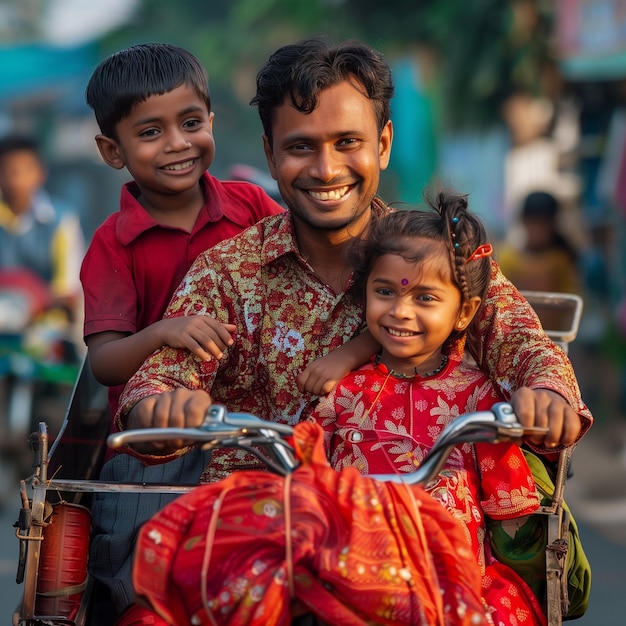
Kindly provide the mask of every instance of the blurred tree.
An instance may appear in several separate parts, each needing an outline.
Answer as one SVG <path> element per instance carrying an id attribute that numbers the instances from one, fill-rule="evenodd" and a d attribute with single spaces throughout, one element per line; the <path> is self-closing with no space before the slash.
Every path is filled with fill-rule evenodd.
<path id="1" fill-rule="evenodd" d="M 432 48 L 437 53 L 439 85 L 445 123 L 455 128 L 488 126 L 499 121 L 501 105 L 511 93 L 519 91 L 541 93 L 548 89 L 554 76 L 555 60 L 551 47 L 551 35 L 553 27 L 553 3 L 540 0 L 437 0 L 346 0 L 343 7 L 354 16 L 371 42 L 376 34 L 380 40 L 395 47 L 418 43 Z"/>
<path id="2" fill-rule="evenodd" d="M 107 43 L 117 49 L 129 37 L 135 38 L 140 31 L 146 38 L 178 42 L 196 52 L 206 64 L 215 83 L 231 83 L 240 101 L 245 101 L 251 93 L 250 80 L 259 64 L 276 47 L 308 34 L 325 33 L 336 39 L 355 37 L 363 39 L 392 57 L 417 44 L 430 47 L 437 54 L 442 102 L 446 103 L 444 122 L 454 127 L 489 125 L 499 118 L 501 104 L 510 93 L 517 91 L 541 92 L 554 74 L 555 60 L 551 50 L 551 38 L 553 15 L 552 3 L 547 0 L 387 0 L 314 0 L 303 2 L 283 0 L 178 0 L 174 11 L 170 0 L 145 0 L 135 22 L 116 32 Z"/>

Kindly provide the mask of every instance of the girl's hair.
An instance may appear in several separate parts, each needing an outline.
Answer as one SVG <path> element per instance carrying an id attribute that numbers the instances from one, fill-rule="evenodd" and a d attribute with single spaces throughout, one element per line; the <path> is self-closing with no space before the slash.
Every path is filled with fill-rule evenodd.
<path id="1" fill-rule="evenodd" d="M 96 119 L 102 133 L 108 137 L 115 138 L 115 125 L 129 115 L 135 105 L 154 95 L 161 95 L 177 88 L 184 84 L 194 89 L 200 98 L 204 100 L 210 112 L 211 106 L 207 72 L 197 58 L 185 49 L 169 44 L 147 43 L 133 46 L 113 54 L 100 63 L 90 79 L 85 93 L 87 103 L 94 111 Z"/>
<path id="2" fill-rule="evenodd" d="M 442 243 L 449 252 L 450 265 L 441 271 L 448 272 L 452 281 L 459 289 L 463 303 L 476 296 L 484 300 L 489 283 L 491 268 L 489 254 L 473 254 L 488 242 L 486 231 L 478 217 L 468 211 L 467 197 L 449 192 L 439 192 L 435 198 L 427 198 L 430 210 L 418 210 L 402 209 L 375 220 L 364 238 L 355 240 L 348 250 L 348 257 L 354 271 L 354 281 L 357 292 L 364 296 L 367 279 L 375 262 L 381 257 L 388 254 L 399 255 L 408 261 L 417 263 L 426 260 L 432 253 L 440 253 Z"/>
<path id="3" fill-rule="evenodd" d="M 317 107 L 320 94 L 323 90 L 347 80 L 355 81 L 372 103 L 377 119 L 378 129 L 380 133 L 390 118 L 390 104 L 394 91 L 390 67 L 384 60 L 382 54 L 363 42 L 354 39 L 335 44 L 329 39 L 323 36 L 307 38 L 282 47 L 273 53 L 256 75 L 256 94 L 250 103 L 257 106 L 265 135 L 272 146 L 272 128 L 275 110 L 287 101 L 302 113 L 309 114 Z"/>

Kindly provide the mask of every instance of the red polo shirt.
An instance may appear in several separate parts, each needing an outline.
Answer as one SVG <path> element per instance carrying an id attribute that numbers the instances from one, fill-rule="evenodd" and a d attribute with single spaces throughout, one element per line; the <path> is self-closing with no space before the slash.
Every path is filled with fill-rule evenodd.
<path id="1" fill-rule="evenodd" d="M 110 330 L 134 333 L 161 319 L 171 297 L 198 254 L 254 224 L 264 217 L 282 212 L 283 208 L 265 194 L 259 187 L 240 181 L 220 181 L 206 172 L 202 180 L 206 201 L 191 232 L 157 223 L 137 201 L 138 189 L 134 181 L 124 185 L 121 192 L 120 211 L 110 215 L 94 234 L 81 268 L 81 279 L 85 300 L 84 336 Z"/>
<path id="2" fill-rule="evenodd" d="M 268 196 L 260 187 L 242 181 L 220 181 L 206 172 L 201 180 L 206 201 L 191 232 L 157 223 L 137 200 L 139 192 L 136 182 L 130 182 L 122 187 L 119 212 L 110 215 L 94 234 L 82 264 L 80 277 L 83 288 L 85 304 L 84 336 L 106 331 L 116 331 L 134 333 L 161 319 L 171 297 L 194 260 L 201 253 L 221 241 L 233 236 L 267 216 L 283 212 L 283 208 Z M 111 409 L 115 408 L 119 391 L 113 388 L 110 395 Z"/>

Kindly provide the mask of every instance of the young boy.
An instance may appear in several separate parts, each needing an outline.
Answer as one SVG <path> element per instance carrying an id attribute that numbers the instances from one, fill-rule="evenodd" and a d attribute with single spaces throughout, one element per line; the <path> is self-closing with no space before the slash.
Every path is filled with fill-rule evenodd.
<path id="1" fill-rule="evenodd" d="M 202 359 L 220 358 L 225 347 L 233 342 L 234 325 L 220 323 L 196 310 L 192 315 L 161 320 L 170 298 L 197 254 L 234 235 L 266 216 L 281 213 L 285 210 L 258 187 L 245 182 L 221 182 L 207 172 L 216 153 L 212 131 L 213 118 L 206 70 L 189 51 L 167 44 L 140 44 L 111 55 L 96 68 L 87 86 L 86 99 L 94 111 L 101 132 L 95 139 L 102 158 L 110 167 L 128 170 L 133 180 L 122 187 L 120 211 L 111 215 L 95 232 L 83 263 L 80 275 L 85 297 L 84 333 L 91 368 L 98 381 L 110 386 L 109 405 L 113 416 L 124 384 L 152 351 L 164 345 L 188 349 Z M 124 611 L 132 601 L 128 590 L 114 587 L 104 596 L 97 594 L 95 614 L 101 624 L 165 624 L 159 617 L 135 605 Z M 143 497 L 138 505 L 146 519 L 163 506 L 168 499 Z M 186 480 L 184 476 L 168 474 L 165 481 Z M 114 554 L 103 560 L 115 563 Z M 97 577 L 102 583 L 108 577 L 104 574 Z"/>
<path id="2" fill-rule="evenodd" d="M 113 416 L 124 384 L 154 350 L 165 345 L 187 349 L 203 359 L 220 358 L 225 347 L 232 343 L 233 325 L 220 324 L 208 316 L 197 315 L 161 320 L 169 299 L 197 255 L 222 240 L 232 236 L 266 216 L 282 212 L 283 208 L 256 186 L 243 182 L 221 182 L 207 172 L 216 153 L 211 126 L 213 122 L 207 72 L 190 52 L 169 44 L 140 44 L 111 55 L 96 68 L 86 88 L 86 101 L 94 111 L 101 133 L 94 138 L 104 161 L 115 169 L 126 168 L 134 180 L 122 187 L 120 211 L 111 215 L 94 234 L 80 271 L 85 298 L 84 336 L 93 373 L 101 383 L 111 386 L 109 400 Z"/>

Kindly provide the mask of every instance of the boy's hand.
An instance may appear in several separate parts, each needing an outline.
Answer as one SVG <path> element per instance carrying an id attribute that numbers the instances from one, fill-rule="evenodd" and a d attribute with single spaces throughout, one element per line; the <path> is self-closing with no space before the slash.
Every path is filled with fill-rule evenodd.
<path id="1" fill-rule="evenodd" d="M 549 432 L 545 435 L 537 435 L 529 437 L 529 441 L 536 446 L 544 446 L 548 448 L 572 445 L 576 441 L 581 429 L 581 420 L 578 414 L 561 395 L 553 391 L 545 389 L 532 389 L 524 387 L 516 391 L 511 397 L 511 401 L 514 411 L 522 425 L 527 427 L 536 426 L 549 428 Z"/>
<path id="2" fill-rule="evenodd" d="M 185 348 L 206 362 L 214 357 L 219 360 L 223 357 L 223 350 L 234 343 L 232 335 L 236 329 L 235 324 L 223 324 L 206 315 L 194 315 L 162 319 L 154 325 L 163 344 L 175 348 Z"/>
<path id="3" fill-rule="evenodd" d="M 316 360 L 304 369 L 297 377 L 297 384 L 298 388 L 301 393 L 309 393 L 320 396 L 325 395 L 331 392 L 337 384 L 349 371 L 346 367 L 346 363 L 340 350 L 336 350 Z"/>
<path id="4" fill-rule="evenodd" d="M 202 390 L 190 390 L 183 388 L 179 388 L 171 392 L 165 392 L 146 397 L 139 401 L 127 415 L 125 429 L 130 430 L 146 428 L 193 428 L 201 425 L 212 402 L 208 393 Z M 136 444 L 135 448 L 139 453 L 164 455 L 169 454 L 189 444 L 184 441 L 177 440 L 166 443 L 160 442 Z"/>

